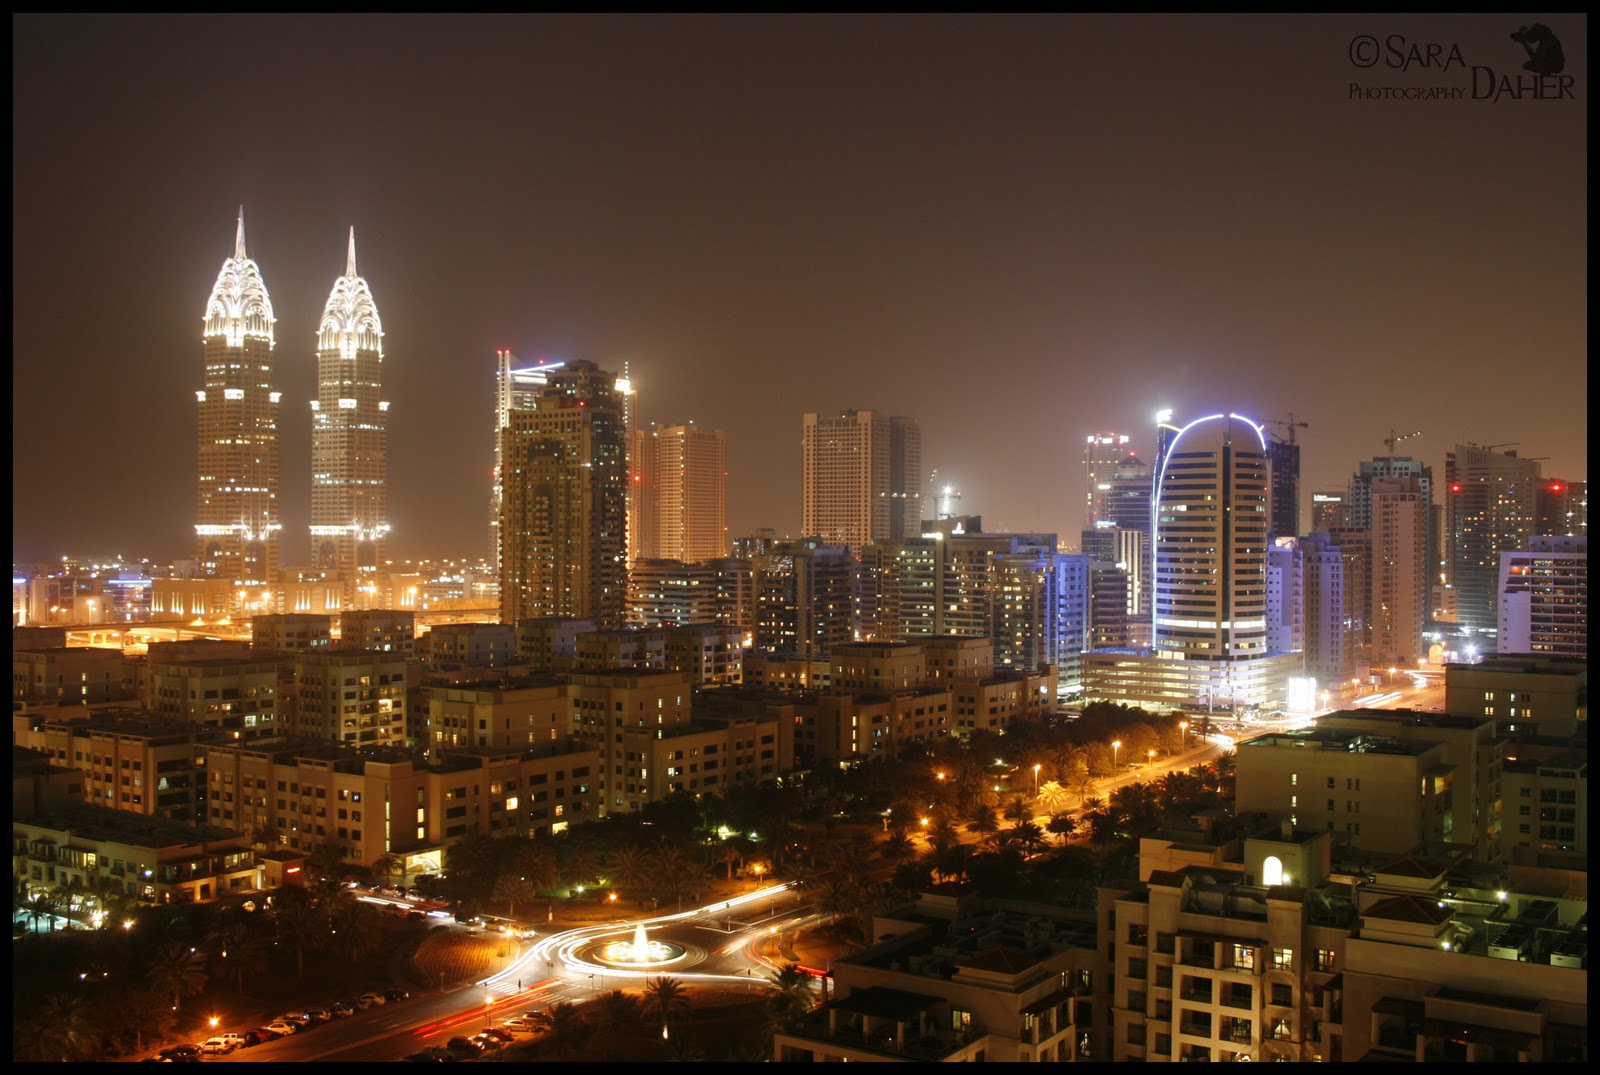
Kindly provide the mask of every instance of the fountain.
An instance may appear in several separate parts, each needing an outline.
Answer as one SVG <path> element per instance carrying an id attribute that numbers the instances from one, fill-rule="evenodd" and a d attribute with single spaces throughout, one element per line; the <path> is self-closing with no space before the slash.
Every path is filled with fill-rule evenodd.
<path id="1" fill-rule="evenodd" d="M 685 950 L 682 946 L 669 942 L 648 939 L 644 923 L 639 923 L 634 930 L 632 940 L 615 941 L 605 944 L 596 955 L 601 961 L 617 967 L 637 967 L 654 966 L 672 962 L 682 958 Z"/>

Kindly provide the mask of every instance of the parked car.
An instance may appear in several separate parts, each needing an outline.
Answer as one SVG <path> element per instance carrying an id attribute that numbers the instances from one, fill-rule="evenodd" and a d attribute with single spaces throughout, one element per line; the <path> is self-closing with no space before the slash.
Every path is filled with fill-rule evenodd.
<path id="1" fill-rule="evenodd" d="M 370 1005 L 381 1005 L 386 1003 L 386 997 L 382 994 L 372 992 L 361 995 L 359 1000 L 367 1002 Z"/>
<path id="2" fill-rule="evenodd" d="M 234 1043 L 223 1037 L 211 1037 L 201 1043 L 200 1048 L 203 1055 L 224 1055 L 233 1051 L 236 1047 Z"/>
<path id="3" fill-rule="evenodd" d="M 307 1009 L 306 1015 L 314 1022 L 319 1023 L 329 1021 L 334 1017 L 330 1009 L 322 1008 Z"/>
<path id="4" fill-rule="evenodd" d="M 174 1062 L 199 1062 L 203 1055 L 200 1046 L 192 1044 L 185 1044 L 172 1047 L 161 1051 L 160 1056 L 164 1059 Z"/>
<path id="5" fill-rule="evenodd" d="M 471 1041 L 477 1043 L 480 1049 L 485 1051 L 498 1049 L 503 1047 L 504 1041 L 489 1031 L 485 1031 L 473 1036 Z"/>
<path id="6" fill-rule="evenodd" d="M 481 1033 L 485 1036 L 491 1036 L 502 1042 L 509 1042 L 514 1040 L 515 1036 L 513 1032 L 502 1027 L 490 1027 Z"/>
<path id="7" fill-rule="evenodd" d="M 354 999 L 342 999 L 330 1005 L 330 1010 L 335 1017 L 347 1017 L 353 1015 L 362 1008 Z"/>
<path id="8" fill-rule="evenodd" d="M 244 1036 L 244 1047 L 252 1047 L 275 1039 L 281 1036 L 266 1027 L 262 1027 L 247 1032 Z"/>
<path id="9" fill-rule="evenodd" d="M 280 1019 L 267 1024 L 265 1029 L 280 1037 L 294 1034 L 303 1029 L 301 1024 Z"/>
<path id="10" fill-rule="evenodd" d="M 409 991 L 398 989 L 386 991 L 383 995 L 388 1002 L 395 1002 L 410 998 Z"/>
<path id="11" fill-rule="evenodd" d="M 476 1054 L 483 1051 L 483 1046 L 474 1040 L 458 1036 L 450 1039 L 447 1043 L 446 1047 L 450 1052 L 458 1054 Z"/>
<path id="12" fill-rule="evenodd" d="M 542 1027 L 547 1029 L 553 1026 L 554 1021 L 549 1013 L 541 1010 L 530 1010 L 522 1014 L 524 1019 L 531 1025 Z"/>

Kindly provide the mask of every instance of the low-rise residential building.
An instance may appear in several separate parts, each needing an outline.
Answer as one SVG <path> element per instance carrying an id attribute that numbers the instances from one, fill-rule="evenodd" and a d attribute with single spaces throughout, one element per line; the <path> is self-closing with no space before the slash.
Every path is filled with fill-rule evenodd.
<path id="1" fill-rule="evenodd" d="M 442 867 L 444 848 L 474 833 L 492 837 L 549 835 L 595 815 L 598 754 L 577 744 L 559 743 L 526 750 L 470 746 L 442 751 L 429 763 L 420 763 L 414 753 L 398 748 L 372 748 L 358 754 L 330 745 L 216 747 L 206 752 L 208 820 L 237 827 L 267 846 L 307 852 L 324 845 L 337 846 L 346 862 L 369 866 L 388 853 L 403 858 L 409 872 L 435 872 Z"/>
<path id="2" fill-rule="evenodd" d="M 121 651 L 114 649 L 63 646 L 13 651 L 13 701 L 82 705 L 129 697 L 129 673 Z"/>
<path id="3" fill-rule="evenodd" d="M 306 613 L 258 614 L 251 621 L 251 648 L 253 653 L 259 654 L 315 652 L 330 649 L 332 642 L 332 615 Z"/>
<path id="4" fill-rule="evenodd" d="M 1545 736 L 1569 737 L 1587 726 L 1587 662 L 1578 658 L 1506 653 L 1489 655 L 1476 663 L 1454 663 L 1446 665 L 1446 711 L 1452 714 L 1492 719 L 1507 733 L 1534 733 Z"/>
<path id="5" fill-rule="evenodd" d="M 291 731 L 298 737 L 341 743 L 357 747 L 400 744 L 406 740 L 406 661 L 397 653 L 341 650 L 300 655 L 295 664 L 296 701 Z"/>
<path id="6" fill-rule="evenodd" d="M 144 903 L 201 902 L 261 888 L 253 851 L 239 832 L 215 827 L 190 825 L 91 805 L 77 804 L 25 818 L 13 818 L 13 876 L 24 881 L 29 891 L 76 887 L 91 891 L 104 884 L 125 896 Z"/>
<path id="7" fill-rule="evenodd" d="M 159 718 L 134 709 L 62 707 L 13 715 L 13 745 L 38 751 L 56 763 L 82 773 L 81 796 L 90 804 L 182 822 L 199 822 L 205 744 L 228 740 L 227 732 Z"/>
<path id="8" fill-rule="evenodd" d="M 831 963 L 832 997 L 823 1007 L 781 1028 L 774 1038 L 775 1062 L 1074 1062 L 1107 1059 L 1097 1051 L 1092 1030 L 1096 991 L 1106 980 L 1092 920 L 1055 907 L 1015 903 L 981 903 L 951 888 L 924 893 L 915 905 L 872 922 L 879 944 Z"/>
<path id="9" fill-rule="evenodd" d="M 340 618 L 340 648 L 396 653 L 407 659 L 415 654 L 415 615 L 414 611 L 395 609 L 364 609 L 344 611 Z"/>

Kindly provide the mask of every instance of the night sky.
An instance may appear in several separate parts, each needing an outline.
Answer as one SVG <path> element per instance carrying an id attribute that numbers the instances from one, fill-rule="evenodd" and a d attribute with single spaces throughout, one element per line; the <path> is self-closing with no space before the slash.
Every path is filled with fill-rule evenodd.
<path id="1" fill-rule="evenodd" d="M 355 226 L 360 264 L 383 315 L 395 557 L 486 555 L 495 350 L 630 365 L 643 419 L 726 429 L 730 533 L 799 529 L 801 413 L 873 408 L 920 419 L 924 464 L 955 484 L 989 529 L 1076 531 L 1082 523 L 1082 441 L 1090 431 L 1127 431 L 1148 460 L 1159 406 L 1185 419 L 1223 410 L 1301 420 L 1305 490 L 1338 485 L 1395 430 L 1423 432 L 1402 447 L 1439 467 L 1455 442 L 1516 443 L 1556 478 L 1587 477 L 1587 23 L 1579 16 L 1546 19 L 1564 47 L 1570 98 L 1472 100 L 1476 65 L 1513 80 L 1527 55 L 1509 35 L 1533 17 L 700 18 L 13 17 L 13 559 L 115 554 L 166 559 L 191 555 L 201 315 L 232 238 L 239 205 L 277 316 L 276 381 L 283 394 L 281 494 L 286 564 L 306 559 L 315 327 Z M 1462 98 L 1351 99 L 1358 92 L 1461 90 Z"/>

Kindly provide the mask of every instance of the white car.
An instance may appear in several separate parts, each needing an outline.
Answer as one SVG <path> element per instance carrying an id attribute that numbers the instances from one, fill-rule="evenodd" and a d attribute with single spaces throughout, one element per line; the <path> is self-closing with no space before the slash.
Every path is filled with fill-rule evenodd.
<path id="1" fill-rule="evenodd" d="M 202 1042 L 200 1047 L 203 1055 L 218 1055 L 230 1053 L 236 1047 L 235 1043 L 223 1037 L 211 1037 Z"/>
<path id="2" fill-rule="evenodd" d="M 385 1004 L 387 999 L 384 995 L 376 993 L 364 993 L 358 999 L 359 1001 L 370 1006 L 376 1006 Z"/>
<path id="3" fill-rule="evenodd" d="M 282 1019 L 266 1024 L 266 1029 L 281 1036 L 287 1036 L 299 1032 L 302 1028 L 301 1024 L 288 1022 Z"/>

